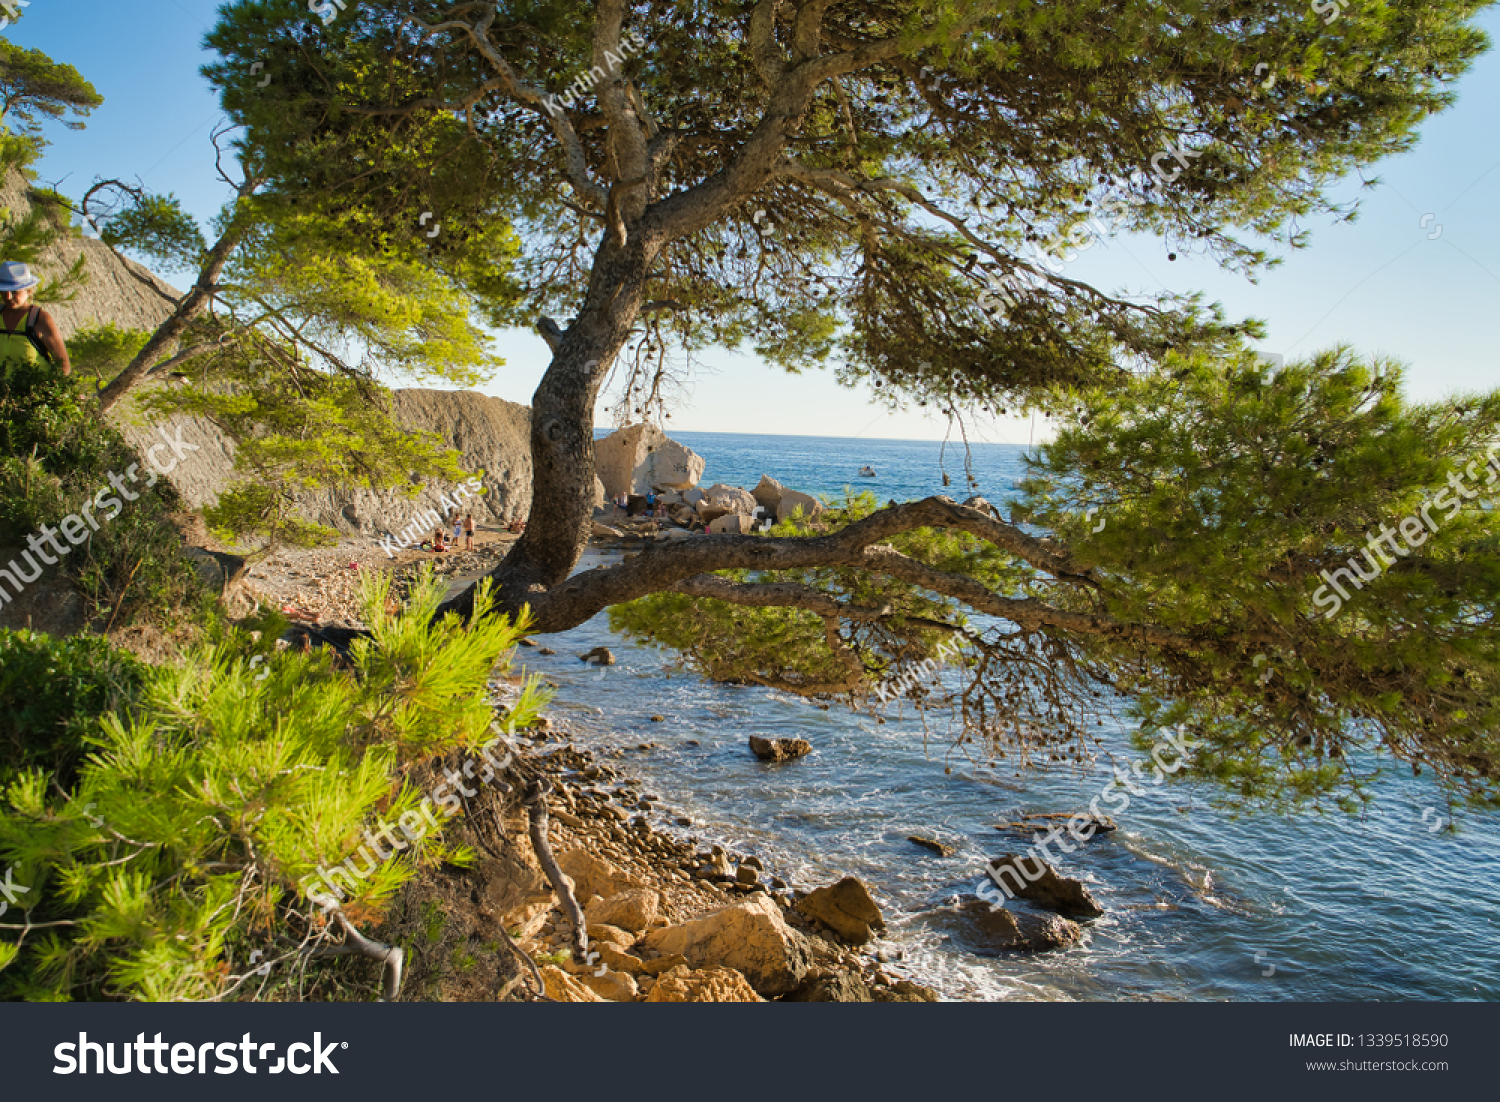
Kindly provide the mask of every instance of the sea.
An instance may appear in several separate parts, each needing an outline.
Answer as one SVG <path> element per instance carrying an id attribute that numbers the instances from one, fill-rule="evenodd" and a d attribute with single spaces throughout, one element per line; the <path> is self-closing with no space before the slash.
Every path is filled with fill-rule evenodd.
<path id="1" fill-rule="evenodd" d="M 1059 873 L 1084 880 L 1106 911 L 1075 948 L 1034 955 L 991 955 L 950 920 L 953 901 L 976 892 L 985 860 L 1023 849 L 1027 840 L 997 828 L 1027 815 L 1079 811 L 1104 789 L 1115 767 L 1136 757 L 1123 719 L 1099 730 L 1104 753 L 1094 766 L 1047 766 L 1020 773 L 1005 763 L 966 756 L 943 718 L 892 710 L 881 717 L 808 702 L 764 688 L 712 684 L 680 666 L 672 653 L 616 637 L 603 615 L 547 641 L 555 658 L 523 650 L 520 660 L 557 687 L 553 708 L 596 753 L 626 752 L 615 763 L 665 803 L 656 821 L 669 831 L 761 857 L 769 870 L 806 889 L 852 874 L 867 884 L 883 909 L 888 929 L 876 948 L 894 962 L 888 969 L 930 985 L 951 1000 L 1228 1000 L 1239 1001 L 1488 1000 L 1500 997 L 1500 815 L 1451 810 L 1440 791 L 1405 767 L 1387 768 L 1368 814 L 1235 812 L 1199 783 L 1146 784 L 1115 817 L 1119 828 L 1065 854 L 1053 848 Z M 672 436 L 707 459 L 702 485 L 720 482 L 752 488 L 764 473 L 797 490 L 840 498 L 851 488 L 901 502 L 943 492 L 962 501 L 971 487 L 1002 508 L 1024 472 L 1025 448 L 1006 444 L 943 445 L 935 442 L 676 432 Z M 815 750 L 799 762 L 760 763 L 748 750 L 749 736 L 806 738 Z M 599 644 L 612 649 L 616 665 L 590 668 L 575 657 Z M 955 854 L 943 858 L 908 841 L 915 834 L 946 842 Z M 580 570 L 611 560 L 611 553 L 589 551 Z"/>

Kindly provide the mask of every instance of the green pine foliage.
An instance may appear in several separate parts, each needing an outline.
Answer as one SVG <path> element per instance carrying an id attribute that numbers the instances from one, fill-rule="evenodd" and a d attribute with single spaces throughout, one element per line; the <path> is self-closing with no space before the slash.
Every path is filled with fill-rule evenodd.
<path id="1" fill-rule="evenodd" d="M 1189 722 L 1207 742 L 1191 767 L 1247 801 L 1275 802 L 1363 792 L 1381 756 L 1429 767 L 1465 797 L 1494 805 L 1500 748 L 1500 638 L 1490 612 L 1500 598 L 1500 473 L 1491 465 L 1500 436 L 1500 391 L 1424 405 L 1402 401 L 1399 365 L 1335 348 L 1271 374 L 1263 361 L 1175 357 L 1161 377 L 1085 398 L 1087 413 L 1042 450 L 1017 518 L 1053 531 L 1103 583 L 1096 591 L 1051 594 L 1057 604 L 1174 629 L 1201 641 L 1188 655 L 1097 639 L 1079 644 L 1133 697 L 1148 743 L 1159 726 Z M 1381 572 L 1337 604 L 1323 576 L 1354 560 L 1365 574 L 1379 563 Z M 1382 531 L 1392 533 L 1382 555 L 1365 550 Z M 1462 507 L 1432 504 L 1442 494 Z"/>
<path id="2" fill-rule="evenodd" d="M 106 641 L 86 634 L 59 641 L 28 630 L 0 630 L 0 788 L 15 782 L 24 771 L 37 770 L 53 778 L 66 790 L 73 787 L 86 731 L 97 725 L 99 715 L 123 710 L 135 700 L 144 681 L 145 669 L 131 654 L 113 649 Z"/>
<path id="3" fill-rule="evenodd" d="M 1500 642 L 1491 613 L 1500 597 L 1500 391 L 1424 405 L 1401 399 L 1399 365 L 1335 348 L 1270 375 L 1263 360 L 1190 354 L 1170 357 L 1160 375 L 1068 396 L 1073 417 L 1034 457 L 1010 519 L 1072 551 L 1070 565 L 1086 583 L 1064 585 L 987 542 L 954 530 L 907 532 L 888 541 L 890 548 L 951 577 L 972 579 L 999 597 L 1143 629 L 1101 634 L 1058 626 L 1022 630 L 985 616 L 966 618 L 958 600 L 857 568 L 719 572 L 737 582 L 805 585 L 849 608 L 836 637 L 864 674 L 859 685 L 823 691 L 865 706 L 884 692 L 926 708 L 953 707 L 990 753 L 1025 760 L 1083 757 L 1095 749 L 1095 723 L 1109 715 L 1128 721 L 1147 750 L 1166 728 L 1184 724 L 1203 745 L 1180 775 L 1212 780 L 1232 804 L 1282 808 L 1325 802 L 1356 810 L 1383 768 L 1429 769 L 1454 797 L 1482 806 L 1500 806 Z M 678 649 L 706 675 L 806 692 L 844 678 L 822 616 L 806 610 L 742 606 L 665 592 L 610 609 L 611 625 L 633 637 Z M 832 534 L 877 508 L 867 493 L 809 523 L 780 524 L 771 535 Z M 1336 605 L 1325 576 L 1354 562 L 1370 572 L 1366 549 L 1388 532 L 1381 572 Z M 929 661 L 961 676 L 907 675 Z M 1149 641 L 1144 628 L 1176 637 Z"/>
<path id="4" fill-rule="evenodd" d="M 255 635 L 241 628 L 222 628 L 178 665 L 145 671 L 126 708 L 94 712 L 85 760 L 71 784 L 61 785 L 41 767 L 24 771 L 5 787 L 0 812 L 0 862 L 30 889 L 0 922 L 0 997 L 34 1000 L 284 998 L 323 966 L 309 963 L 305 951 L 327 943 L 331 927 L 304 893 L 303 879 L 354 854 L 377 819 L 393 820 L 421 805 L 423 793 L 407 779 L 415 767 L 446 754 L 474 752 L 494 737 L 488 687 L 528 625 L 483 615 L 466 628 L 454 617 L 431 623 L 443 586 L 429 574 L 416 587 L 404 614 L 388 612 L 388 578 L 368 577 L 363 596 L 370 638 L 356 643 L 346 669 L 326 650 L 306 654 L 276 650 L 274 625 Z M 434 832 L 376 868 L 342 907 L 352 922 L 372 919 L 422 863 L 469 859 Z M 507 717 L 510 730 L 532 723 L 546 698 L 533 679 Z M 269 980 L 246 965 L 255 947 L 277 966 Z M 74 724 L 101 697 L 78 698 Z"/>
<path id="5" fill-rule="evenodd" d="M 48 121 L 60 122 L 69 129 L 83 129 L 84 123 L 80 119 L 88 117 L 93 109 L 103 104 L 103 98 L 72 65 L 56 62 L 40 50 L 25 48 L 0 39 L 0 115 L 15 125 L 21 136 L 39 143 L 42 124 Z"/>

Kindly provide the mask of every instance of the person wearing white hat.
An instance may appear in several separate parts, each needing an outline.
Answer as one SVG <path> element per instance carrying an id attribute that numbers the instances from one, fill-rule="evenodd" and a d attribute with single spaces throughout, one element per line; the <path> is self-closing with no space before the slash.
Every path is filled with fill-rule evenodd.
<path id="1" fill-rule="evenodd" d="M 55 321 L 44 309 L 31 303 L 34 289 L 40 282 L 23 262 L 0 263 L 0 323 L 4 324 L 0 337 L 0 363 L 16 360 L 33 363 L 40 359 L 59 367 L 64 375 L 71 375 L 71 365 L 61 332 Z"/>

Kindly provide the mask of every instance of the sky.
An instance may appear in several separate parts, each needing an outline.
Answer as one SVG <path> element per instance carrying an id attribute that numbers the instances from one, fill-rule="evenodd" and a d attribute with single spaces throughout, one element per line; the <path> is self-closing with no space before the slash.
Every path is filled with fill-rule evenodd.
<path id="1" fill-rule="evenodd" d="M 1253 283 L 1206 260 L 1181 254 L 1171 263 L 1165 242 L 1139 236 L 1096 243 L 1067 265 L 1066 274 L 1115 292 L 1202 291 L 1234 317 L 1263 318 L 1269 330 L 1261 350 L 1294 358 L 1341 342 L 1407 363 L 1406 391 L 1415 400 L 1430 401 L 1500 383 L 1493 338 L 1500 299 L 1500 149 L 1495 139 L 1500 108 L 1500 52 L 1491 49 L 1456 86 L 1457 104 L 1426 123 L 1415 149 L 1365 170 L 1383 183 L 1372 190 L 1351 179 L 1332 193 L 1339 200 L 1361 199 L 1361 216 L 1352 224 L 1313 219 L 1311 244 Z M 215 19 L 220 0 L 33 0 L 0 35 L 77 67 L 106 100 L 80 132 L 49 126 L 50 147 L 39 165 L 39 179 L 76 199 L 99 176 L 138 180 L 153 191 L 174 193 L 205 224 L 221 206 L 229 191 L 215 173 L 210 133 L 224 117 L 199 67 L 215 58 L 201 43 Z M 943 439 L 945 421 L 916 412 L 890 414 L 869 403 L 867 393 L 837 386 L 830 371 L 790 376 L 749 356 L 718 350 L 708 354 L 687 399 L 674 408 L 670 427 L 683 430 L 901 439 Z M 527 405 L 549 358 L 540 336 L 507 330 L 496 341 L 506 364 L 481 391 Z M 1045 427 L 1013 418 L 995 418 L 979 427 L 977 439 L 1021 443 L 1046 437 Z M 1478 23 L 1500 41 L 1500 10 L 1490 9 Z"/>

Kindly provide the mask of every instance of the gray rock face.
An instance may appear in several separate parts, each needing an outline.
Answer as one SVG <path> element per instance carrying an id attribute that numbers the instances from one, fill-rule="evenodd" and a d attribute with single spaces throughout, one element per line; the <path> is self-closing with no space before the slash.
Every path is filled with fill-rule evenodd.
<path id="1" fill-rule="evenodd" d="M 307 491 L 299 495 L 299 511 L 305 519 L 334 528 L 344 535 L 382 536 L 417 525 L 424 528 L 449 527 L 452 502 L 459 501 L 460 513 L 473 512 L 478 525 L 501 525 L 529 515 L 531 500 L 530 408 L 473 392 L 408 389 L 393 392 L 394 419 L 408 429 L 435 433 L 461 454 L 461 466 L 476 473 L 485 492 L 460 500 L 454 485 L 442 481 L 425 484 L 415 497 L 408 498 L 395 489 L 376 491 L 355 488 Z M 209 421 L 196 417 L 171 418 L 161 425 L 143 422 L 128 398 L 112 415 L 129 443 L 139 451 L 161 440 L 161 429 L 200 449 L 187 454 L 168 476 L 192 510 L 213 505 L 234 480 L 234 448 Z"/>
<path id="2" fill-rule="evenodd" d="M 409 389 L 393 393 L 393 417 L 404 428 L 434 433 L 460 453 L 462 466 L 468 471 L 485 473 L 479 478 L 485 492 L 461 502 L 460 513 L 473 512 L 477 524 L 504 524 L 530 515 L 532 482 L 529 407 L 474 392 Z M 411 499 L 395 491 L 344 490 L 311 492 L 301 496 L 300 507 L 307 518 L 343 532 L 370 535 L 399 531 L 427 510 L 449 516 L 443 497 L 455 501 L 454 487 L 446 483 L 430 483 Z"/>
<path id="3" fill-rule="evenodd" d="M 39 290 L 45 291 L 48 284 L 63 276 L 80 256 L 84 257 L 89 280 L 70 302 L 41 304 L 57 322 L 65 341 L 80 329 L 113 321 L 118 326 L 152 330 L 171 314 L 173 305 L 149 288 L 151 283 L 176 300 L 180 293 L 137 263 L 120 260 L 103 242 L 70 234 L 44 251 L 33 268 L 43 282 Z M 0 205 L 19 218 L 31 209 L 27 185 L 17 173 L 7 173 L 0 182 Z"/>
<path id="4" fill-rule="evenodd" d="M 705 466 L 705 461 L 690 449 L 672 440 L 658 427 L 652 424 L 639 424 L 626 427 L 595 443 L 596 472 L 607 497 L 614 497 L 622 493 L 644 494 L 653 489 L 687 490 L 697 485 Z"/>

